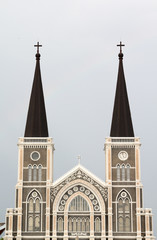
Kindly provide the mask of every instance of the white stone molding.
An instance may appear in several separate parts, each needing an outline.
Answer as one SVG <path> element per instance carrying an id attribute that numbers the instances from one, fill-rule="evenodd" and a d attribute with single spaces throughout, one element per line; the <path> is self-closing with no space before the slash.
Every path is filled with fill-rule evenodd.
<path id="1" fill-rule="evenodd" d="M 55 197 L 56 198 L 52 199 L 53 205 L 53 212 L 56 212 L 58 210 L 59 204 L 63 195 L 72 187 L 74 187 L 78 185 L 82 185 L 82 186 L 87 188 L 88 189 L 92 192 L 93 192 L 96 197 L 97 197 L 101 211 L 104 212 L 105 212 L 105 203 L 103 197 L 99 191 L 95 186 L 88 182 L 84 180 L 80 179 L 76 179 L 71 182 L 66 182 L 68 183 L 59 188 L 57 192 L 55 193 Z"/>
<path id="2" fill-rule="evenodd" d="M 116 199 L 116 202 L 114 202 L 116 205 L 116 232 L 118 232 L 118 218 L 117 209 L 118 199 L 121 193 L 126 192 L 127 195 L 128 195 L 130 199 L 129 198 L 130 202 L 129 200 L 131 206 L 129 207 L 131 207 L 130 211 L 131 221 L 131 232 L 133 232 L 133 218 L 132 205 L 133 203 L 132 198 L 129 192 L 129 191 L 124 188 L 122 189 L 118 192 Z M 127 196 L 125 197 L 120 196 L 122 197 L 119 198 L 125 199 Z"/>
<path id="3" fill-rule="evenodd" d="M 78 169 L 69 176 L 63 180 L 63 181 L 51 188 L 51 201 L 53 202 L 57 195 L 60 190 L 63 189 L 64 186 L 68 186 L 69 182 L 71 186 L 72 183 L 73 185 L 75 181 L 79 180 L 83 180 L 83 185 L 86 181 L 86 185 L 90 186 L 94 186 L 95 188 L 93 189 L 97 189 L 100 193 L 102 197 L 103 195 L 104 200 L 107 201 L 108 195 L 108 188 L 103 185 L 99 183 L 85 172 L 80 169 Z"/>
<path id="4" fill-rule="evenodd" d="M 83 186 L 78 184 L 73 187 L 72 187 L 66 191 L 64 195 L 62 197 L 59 203 L 58 210 L 59 211 L 64 211 L 66 203 L 71 196 L 72 196 L 77 192 L 84 193 L 89 199 L 92 203 L 93 207 L 93 211 L 100 211 L 100 208 L 99 201 L 96 196 L 92 191 L 87 188 Z"/>
<path id="5" fill-rule="evenodd" d="M 34 192 L 38 192 L 36 193 L 38 194 L 40 198 L 41 208 L 40 218 L 42 219 L 43 207 L 43 199 L 41 193 L 35 188 L 33 188 L 28 194 L 26 198 L 25 205 L 26 203 L 26 207 L 25 222 L 25 232 L 29 232 L 27 231 L 28 227 L 28 221 L 27 223 L 28 217 L 28 210 L 27 206 L 30 195 Z M 41 233 L 43 231 L 42 222 L 41 220 Z M 36 200 L 37 197 L 38 199 L 38 196 L 34 198 Z"/>
<path id="6" fill-rule="evenodd" d="M 89 206 L 90 210 L 89 212 L 90 218 L 90 235 L 93 236 L 94 236 L 94 216 L 93 214 L 94 210 L 93 205 L 91 201 L 84 193 L 80 192 L 75 192 L 74 194 L 70 196 L 66 203 L 64 213 L 64 226 L 65 232 L 66 230 L 68 235 L 68 211 L 69 205 L 74 198 L 79 195 L 83 197 L 87 202 Z"/>

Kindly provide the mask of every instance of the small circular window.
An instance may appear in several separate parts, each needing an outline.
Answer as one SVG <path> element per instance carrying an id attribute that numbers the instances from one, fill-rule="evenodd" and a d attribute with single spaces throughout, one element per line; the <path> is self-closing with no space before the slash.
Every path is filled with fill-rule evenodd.
<path id="1" fill-rule="evenodd" d="M 30 158 L 34 161 L 35 161 L 39 160 L 40 156 L 40 153 L 36 151 L 35 151 L 31 153 Z"/>

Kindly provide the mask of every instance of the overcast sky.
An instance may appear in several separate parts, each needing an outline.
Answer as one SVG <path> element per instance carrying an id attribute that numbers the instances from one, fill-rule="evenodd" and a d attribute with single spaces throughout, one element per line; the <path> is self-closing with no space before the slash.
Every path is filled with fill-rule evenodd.
<path id="1" fill-rule="evenodd" d="M 135 134 L 141 138 L 142 145 L 141 150 L 141 174 L 144 187 L 144 207 L 153 208 L 154 218 L 154 233 L 157 223 L 157 192 L 156 188 L 157 176 L 156 172 L 157 166 L 156 142 L 157 130 L 157 27 L 157 0 L 151 0 L 52 0 L 33 0 L 29 1 L 19 0 L 1 0 L 0 5 L 0 79 L 1 83 L 0 98 L 0 141 L 1 145 L 0 158 L 1 167 L 0 180 L 1 191 L 0 204 L 0 221 L 4 221 L 6 208 L 14 207 L 15 191 L 15 186 L 17 182 L 17 168 L 18 158 L 17 145 L 18 137 L 23 136 L 25 127 L 27 113 L 35 66 L 35 51 L 34 45 L 38 41 L 43 45 L 41 51 L 41 68 L 47 115 L 49 131 L 49 135 L 53 137 L 55 145 L 54 174 L 54 180 L 78 164 L 77 155 L 81 155 L 81 164 L 102 179 L 105 180 L 105 156 L 103 150 L 105 139 L 109 134 L 110 130 L 118 67 L 118 56 L 119 50 L 116 46 L 120 41 L 124 41 L 124 68 Z"/>

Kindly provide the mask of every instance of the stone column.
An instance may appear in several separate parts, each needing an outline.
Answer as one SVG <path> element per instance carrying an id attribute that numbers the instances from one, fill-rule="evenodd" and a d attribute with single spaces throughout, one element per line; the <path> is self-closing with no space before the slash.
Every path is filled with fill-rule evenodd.
<path id="1" fill-rule="evenodd" d="M 102 240 L 106 239 L 105 238 L 106 233 L 105 224 L 105 212 L 102 212 L 101 216 L 102 220 Z"/>
<path id="2" fill-rule="evenodd" d="M 68 212 L 65 212 L 64 215 L 64 240 L 68 240 Z"/>
<path id="3" fill-rule="evenodd" d="M 112 234 L 112 187 L 109 187 L 108 190 L 108 239 L 112 240 L 113 239 Z"/>

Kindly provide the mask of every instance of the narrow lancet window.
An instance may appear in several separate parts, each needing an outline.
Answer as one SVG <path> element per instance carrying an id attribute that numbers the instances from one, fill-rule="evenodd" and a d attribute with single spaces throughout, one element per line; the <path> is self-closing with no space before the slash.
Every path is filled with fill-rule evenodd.
<path id="1" fill-rule="evenodd" d="M 35 164 L 33 167 L 33 181 L 37 181 L 37 166 Z"/>
<path id="2" fill-rule="evenodd" d="M 86 231 L 89 232 L 90 230 L 90 222 L 88 217 L 86 220 Z"/>
<path id="3" fill-rule="evenodd" d="M 69 232 L 72 232 L 72 220 L 73 219 L 69 218 Z"/>
<path id="4" fill-rule="evenodd" d="M 30 164 L 28 167 L 28 181 L 32 181 L 32 166 Z"/>
<path id="5" fill-rule="evenodd" d="M 35 219 L 35 231 L 39 231 L 40 229 L 40 220 L 39 216 L 36 216 Z"/>
<path id="6" fill-rule="evenodd" d="M 123 163 L 122 168 L 122 181 L 125 181 L 125 165 Z"/>
<path id="7" fill-rule="evenodd" d="M 63 219 L 60 217 L 58 220 L 58 231 L 61 232 L 63 231 Z"/>
<path id="8" fill-rule="evenodd" d="M 35 212 L 40 212 L 40 200 L 37 198 L 35 202 Z"/>
<path id="9" fill-rule="evenodd" d="M 95 232 L 100 232 L 100 218 L 96 218 L 95 221 Z"/>
<path id="10" fill-rule="evenodd" d="M 28 229 L 29 231 L 33 231 L 33 217 L 30 216 L 28 219 Z"/>
<path id="11" fill-rule="evenodd" d="M 76 219 L 73 219 L 73 231 L 76 232 Z"/>
<path id="12" fill-rule="evenodd" d="M 85 219 L 83 217 L 82 222 L 82 232 L 85 232 L 86 228 L 85 227 Z"/>
<path id="13" fill-rule="evenodd" d="M 79 217 L 77 220 L 77 231 L 80 232 L 81 230 L 81 221 Z"/>
<path id="14" fill-rule="evenodd" d="M 117 167 L 117 181 L 120 181 L 120 164 L 118 164 Z"/>
<path id="15" fill-rule="evenodd" d="M 42 166 L 40 164 L 38 167 L 38 181 L 42 181 Z"/>
<path id="16" fill-rule="evenodd" d="M 131 165 L 127 164 L 127 181 L 130 181 L 130 166 Z"/>
<path id="17" fill-rule="evenodd" d="M 32 197 L 29 201 L 29 211 L 30 213 L 33 212 L 33 201 Z"/>

